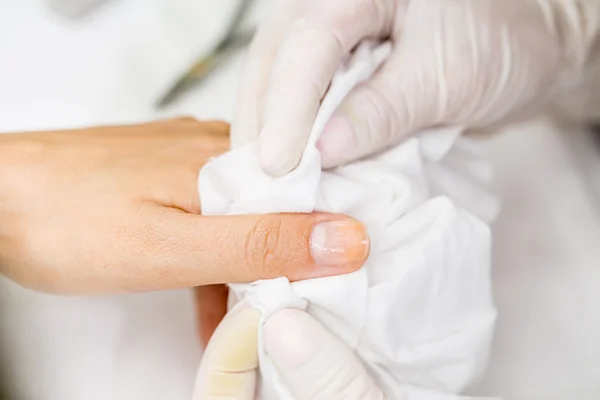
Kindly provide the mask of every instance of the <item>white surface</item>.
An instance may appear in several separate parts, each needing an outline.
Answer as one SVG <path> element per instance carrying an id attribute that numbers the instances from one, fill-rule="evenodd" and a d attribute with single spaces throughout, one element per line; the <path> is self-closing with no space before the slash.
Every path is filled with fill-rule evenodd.
<path id="1" fill-rule="evenodd" d="M 389 399 L 434 400 L 453 399 L 484 372 L 488 358 L 496 313 L 491 294 L 491 240 L 489 226 L 473 215 L 494 213 L 496 202 L 484 189 L 490 183 L 475 177 L 488 175 L 489 166 L 478 158 L 475 152 L 468 152 L 457 128 L 424 132 L 382 154 L 329 171 L 322 171 L 320 154 L 315 145 L 326 123 L 351 89 L 371 76 L 389 53 L 389 44 L 378 47 L 363 43 L 348 63 L 340 67 L 319 110 L 312 132 L 297 168 L 283 177 L 274 178 L 260 171 L 257 142 L 233 150 L 207 164 L 200 173 L 199 187 L 203 212 L 210 215 L 325 211 L 351 215 L 366 224 L 372 241 L 369 259 L 362 269 L 351 274 L 292 283 L 284 278 L 246 284 L 231 285 L 239 300 L 244 299 L 262 312 L 261 329 L 270 315 L 285 308 L 297 308 L 307 311 L 357 353 Z M 261 373 L 261 399 L 294 399 L 265 351 L 262 335 L 258 335 Z M 436 193 L 436 188 L 454 187 L 462 185 L 462 194 L 470 198 L 471 209 L 465 209 L 448 193 Z"/>
<path id="2" fill-rule="evenodd" d="M 555 131 L 549 126 L 537 124 L 493 138 L 491 146 L 497 169 L 498 194 L 504 199 L 503 211 L 495 228 L 494 275 L 495 296 L 500 313 L 492 365 L 481 386 L 473 392 L 503 394 L 507 400 L 597 400 L 600 396 L 600 248 L 600 223 L 588 200 L 581 180 Z M 186 291 L 89 299 L 53 297 L 31 293 L 4 281 L 0 285 L 0 349 L 6 356 L 20 400 L 189 399 L 199 355 L 194 332 L 191 298 Z M 66 22 L 44 10 L 42 0 L 0 0 L 0 131 L 74 126 L 96 123 L 134 121 L 154 116 L 147 93 L 157 90 L 163 82 L 145 82 L 146 70 L 168 60 L 159 53 L 153 62 L 139 62 L 152 54 L 153 43 L 149 38 L 157 24 L 150 19 L 162 14 L 160 0 L 113 0 L 85 21 Z M 231 118 L 241 56 L 215 73 L 212 80 L 162 115 L 183 113 L 205 118 Z M 204 0 L 198 29 L 209 29 L 223 8 L 221 3 Z M 166 63 L 160 68 L 176 68 Z"/>
<path id="3" fill-rule="evenodd" d="M 576 170 L 574 156 L 566 151 L 563 134 L 547 123 L 540 122 L 512 129 L 493 138 L 490 145 L 497 170 L 497 190 L 503 200 L 503 207 L 494 229 L 494 291 L 499 314 L 492 363 L 487 375 L 480 387 L 485 392 L 501 393 L 509 400 L 559 400 L 563 399 L 592 400 L 600 398 L 600 222 L 597 206 L 591 203 L 582 178 Z M 573 130 L 568 135 L 582 134 Z"/>

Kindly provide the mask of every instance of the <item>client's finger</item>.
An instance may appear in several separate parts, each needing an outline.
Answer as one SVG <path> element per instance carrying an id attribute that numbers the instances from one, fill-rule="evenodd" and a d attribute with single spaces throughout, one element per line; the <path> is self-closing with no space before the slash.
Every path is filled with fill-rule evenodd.
<path id="1" fill-rule="evenodd" d="M 286 309 L 274 314 L 264 325 L 264 338 L 266 351 L 297 400 L 327 399 L 332 400 L 384 400 L 385 396 L 372 379 L 354 352 L 310 315 L 300 310 Z"/>
<path id="2" fill-rule="evenodd" d="M 349 273 L 359 269 L 366 260 L 369 250 L 369 239 L 364 225 L 349 216 L 322 213 L 219 216 L 200 216 L 163 208 L 158 210 L 157 223 L 151 230 L 156 233 L 146 240 L 146 246 L 153 249 L 152 253 L 147 254 L 149 266 L 154 267 L 136 275 L 138 287 L 146 279 L 147 289 L 167 289 L 225 283 L 247 282 L 284 276 L 293 281 Z"/>

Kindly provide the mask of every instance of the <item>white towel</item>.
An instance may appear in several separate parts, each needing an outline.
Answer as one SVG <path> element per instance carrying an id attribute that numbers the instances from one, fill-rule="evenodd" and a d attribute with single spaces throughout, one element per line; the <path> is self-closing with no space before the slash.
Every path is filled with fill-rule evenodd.
<path id="1" fill-rule="evenodd" d="M 390 399 L 457 400 L 459 393 L 480 376 L 486 366 L 496 314 L 491 295 L 489 222 L 496 216 L 497 202 L 485 189 L 492 175 L 488 164 L 480 159 L 476 147 L 460 137 L 461 129 L 442 129 L 420 133 L 384 153 L 329 171 L 321 171 L 320 156 L 315 144 L 322 129 L 339 103 L 355 85 L 371 76 L 389 52 L 389 45 L 364 44 L 342 64 L 321 107 L 301 161 L 297 168 L 286 176 L 273 178 L 263 173 L 259 167 L 256 142 L 233 150 L 207 164 L 200 173 L 199 184 L 203 215 L 214 215 L 325 211 L 351 215 L 366 225 L 371 238 L 371 253 L 363 269 L 351 274 L 292 283 L 284 278 L 231 286 L 238 300 L 244 298 L 263 313 L 261 325 L 276 311 L 290 307 L 306 310 L 353 349 Z M 260 331 L 259 342 L 262 399 L 294 399 L 265 353 Z"/>

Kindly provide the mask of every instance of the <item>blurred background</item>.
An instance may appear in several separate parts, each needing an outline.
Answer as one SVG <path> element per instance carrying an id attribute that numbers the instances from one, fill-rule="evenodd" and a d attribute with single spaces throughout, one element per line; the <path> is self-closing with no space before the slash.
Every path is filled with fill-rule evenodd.
<path id="1" fill-rule="evenodd" d="M 203 119 L 231 120 L 240 70 L 243 64 L 243 49 L 267 5 L 261 0 L 253 1 L 240 17 L 240 0 L 0 0 L 0 132 L 77 127 L 91 125 L 135 122 L 184 114 Z M 591 129 L 570 123 L 557 112 L 507 129 L 485 139 L 497 175 L 495 189 L 504 206 L 494 230 L 494 289 L 500 316 L 489 370 L 471 394 L 502 396 L 509 400 L 596 400 L 600 398 L 600 143 Z M 191 292 L 185 291 L 88 298 L 61 297 L 32 293 L 0 277 L 0 398 L 24 400 L 189 399 L 201 353 L 197 342 Z M 565 106 L 575 112 L 583 105 L 574 101 Z M 586 94 L 581 101 L 589 105 L 595 99 Z"/>

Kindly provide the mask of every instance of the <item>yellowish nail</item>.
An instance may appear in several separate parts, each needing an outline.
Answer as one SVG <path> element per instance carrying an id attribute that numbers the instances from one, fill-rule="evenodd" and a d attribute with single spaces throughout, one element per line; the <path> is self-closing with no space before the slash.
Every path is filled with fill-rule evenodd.
<path id="1" fill-rule="evenodd" d="M 369 238 L 364 225 L 353 219 L 347 218 L 342 220 L 326 221 L 320 223 L 315 226 L 311 235 L 310 244 L 311 253 L 314 261 L 317 265 L 334 267 L 343 266 L 350 264 L 363 264 L 369 252 Z"/>

